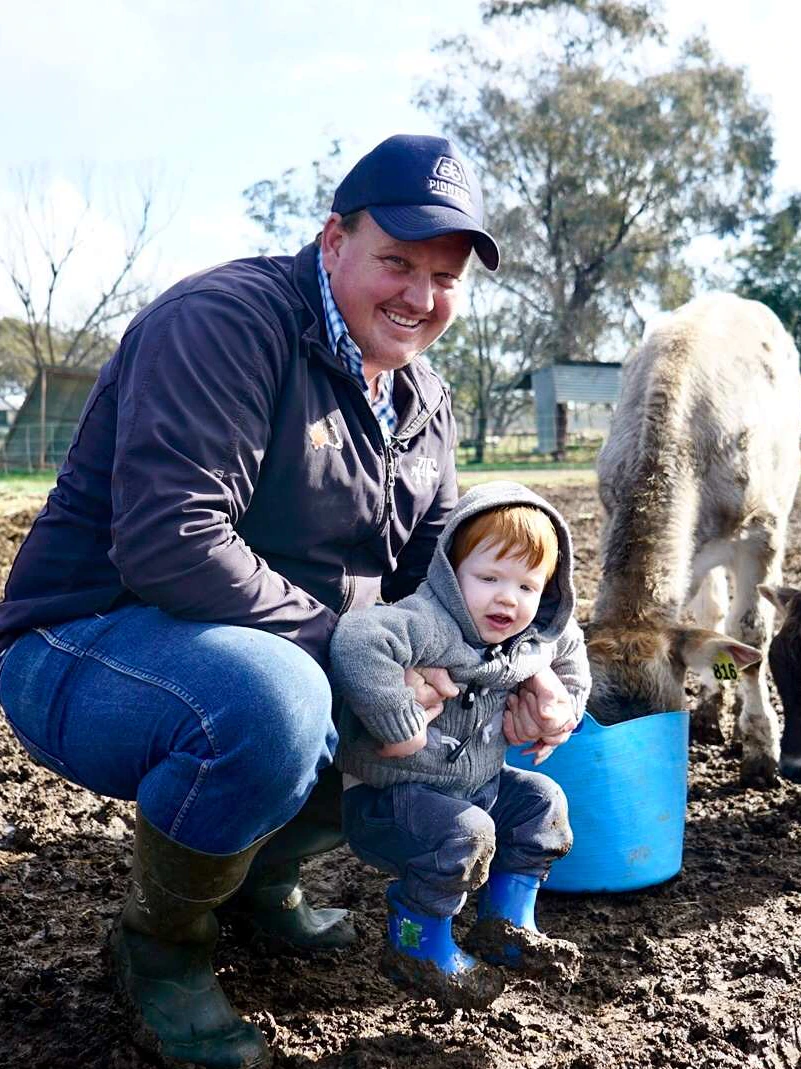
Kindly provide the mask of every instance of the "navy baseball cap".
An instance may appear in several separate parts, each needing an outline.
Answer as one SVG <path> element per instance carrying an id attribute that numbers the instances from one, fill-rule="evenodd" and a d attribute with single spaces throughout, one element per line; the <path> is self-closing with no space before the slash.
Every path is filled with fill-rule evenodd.
<path id="1" fill-rule="evenodd" d="M 343 216 L 366 208 L 374 220 L 383 230 L 398 240 L 416 241 L 456 232 L 466 232 L 471 235 L 474 249 L 484 266 L 493 272 L 499 267 L 500 255 L 496 242 L 483 227 L 483 197 L 476 177 L 468 163 L 448 139 L 433 136 L 395 135 L 382 142 L 356 163 L 337 188 L 331 210 Z"/>

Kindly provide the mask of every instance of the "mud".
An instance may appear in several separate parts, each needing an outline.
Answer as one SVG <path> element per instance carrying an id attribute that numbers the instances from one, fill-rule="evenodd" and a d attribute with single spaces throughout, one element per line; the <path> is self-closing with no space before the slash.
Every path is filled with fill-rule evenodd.
<path id="1" fill-rule="evenodd" d="M 441 1010 L 433 1001 L 408 998 L 380 974 L 386 878 L 341 850 L 306 863 L 305 881 L 309 900 L 353 909 L 360 938 L 356 946 L 323 959 L 259 959 L 238 949 L 224 928 L 217 955 L 220 981 L 239 1011 L 258 1024 L 273 1045 L 278 1069 L 441 1069 L 646 1069 L 744 1069 L 791 1069 L 801 1061 L 801 787 L 783 780 L 769 790 L 742 789 L 730 718 L 722 745 L 693 742 L 684 869 L 671 883 L 634 894 L 580 896 L 541 892 L 539 922 L 551 937 L 574 940 L 584 956 L 581 974 L 571 987 L 507 975 L 507 989 L 487 1010 Z M 0 736 L 0 1065 L 13 1069 L 142 1069 L 157 1062 L 133 1048 L 105 966 L 103 943 L 125 895 L 133 821 L 133 805 L 95 796 L 34 766 L 2 725 Z M 587 617 L 597 581 L 599 504 L 593 487 L 543 488 L 571 521 L 576 547 L 580 616 Z M 801 508 L 796 504 L 785 571 L 787 582 L 801 586 Z M 14 543 L 23 536 L 31 514 L 6 518 L 6 534 Z M 454 926 L 457 939 L 464 937 L 474 919 L 470 905 Z M 0 542 L 0 554 L 7 565 L 12 551 Z"/>
<path id="2" fill-rule="evenodd" d="M 475 962 L 469 967 L 449 973 L 444 971 L 432 961 L 416 959 L 388 945 L 382 954 L 380 966 L 382 973 L 398 986 L 411 992 L 411 996 L 420 1000 L 432 999 L 446 1014 L 461 1010 L 488 1009 L 503 992 L 505 984 L 503 972 L 482 962 Z"/>
<path id="3" fill-rule="evenodd" d="M 472 953 L 488 962 L 507 963 L 525 976 L 552 982 L 572 983 L 579 977 L 582 955 L 575 943 L 564 939 L 555 939 L 515 926 L 500 918 L 490 917 L 477 922 L 470 932 L 465 945 Z"/>

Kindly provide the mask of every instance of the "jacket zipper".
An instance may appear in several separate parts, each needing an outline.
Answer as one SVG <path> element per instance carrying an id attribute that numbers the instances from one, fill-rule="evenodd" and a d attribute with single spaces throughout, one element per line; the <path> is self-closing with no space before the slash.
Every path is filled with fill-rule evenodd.
<path id="1" fill-rule="evenodd" d="M 379 529 L 383 530 L 393 519 L 395 514 L 394 505 L 394 489 L 396 478 L 398 462 L 398 455 L 396 448 L 398 440 L 392 436 L 389 444 L 383 442 L 383 454 L 385 466 L 384 493 L 384 509 Z"/>
<path id="2" fill-rule="evenodd" d="M 326 366 L 334 373 L 345 379 L 355 388 L 367 407 L 374 426 L 380 438 L 381 453 L 384 469 L 384 496 L 382 512 L 376 529 L 380 532 L 392 521 L 395 515 L 394 502 L 394 490 L 399 460 L 399 450 L 405 450 L 405 442 L 421 430 L 439 409 L 442 402 L 430 411 L 426 409 L 415 418 L 409 426 L 405 437 L 390 436 L 390 444 L 386 443 L 381 428 L 370 403 L 353 378 L 345 369 L 334 365 L 330 360 L 330 351 L 320 344 L 320 348 L 325 356 Z M 351 572 L 346 569 L 346 594 L 340 614 L 341 615 L 349 609 L 355 595 L 355 579 Z"/>

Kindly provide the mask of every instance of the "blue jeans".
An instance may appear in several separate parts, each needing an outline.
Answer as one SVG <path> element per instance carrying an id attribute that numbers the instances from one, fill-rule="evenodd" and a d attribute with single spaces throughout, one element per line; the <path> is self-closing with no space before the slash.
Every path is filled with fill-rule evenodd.
<path id="1" fill-rule="evenodd" d="M 298 812 L 314 786 L 319 771 L 331 763 L 338 738 L 331 717 L 331 691 L 324 672 L 304 651 L 285 639 L 255 629 L 181 620 L 152 607 L 131 605 L 109 613 L 32 631 L 18 638 L 0 663 L 0 703 L 17 738 L 36 759 L 58 774 L 97 793 L 137 801 L 146 817 L 164 833 L 185 845 L 207 853 L 232 854 L 288 821 Z"/>
<path id="2" fill-rule="evenodd" d="M 560 786 L 543 774 L 504 766 L 500 773 L 467 799 L 452 797 L 425 783 L 405 782 L 381 790 L 364 784 L 345 790 L 342 802 L 344 832 L 354 853 L 369 864 L 400 877 L 399 897 L 414 911 L 441 917 L 451 916 L 461 911 L 468 891 L 484 884 L 490 869 L 546 876 L 553 861 L 569 852 L 574 838 L 568 822 L 567 801 Z"/>

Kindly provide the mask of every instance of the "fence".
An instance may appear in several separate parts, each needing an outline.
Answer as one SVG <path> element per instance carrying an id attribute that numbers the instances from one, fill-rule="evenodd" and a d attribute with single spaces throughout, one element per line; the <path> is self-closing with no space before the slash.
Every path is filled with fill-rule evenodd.
<path id="1" fill-rule="evenodd" d="M 56 469 L 60 467 L 71 443 L 74 427 L 60 422 L 52 422 L 43 424 L 37 423 L 30 423 L 17 427 L 13 436 L 0 445 L 0 468 L 5 474 L 9 471 L 23 471 L 29 473 L 45 469 Z"/>
<path id="2" fill-rule="evenodd" d="M 538 441 L 536 433 L 522 432 L 498 436 L 488 436 L 485 441 L 483 462 L 487 464 L 542 463 L 543 455 L 538 452 Z M 602 442 L 603 432 L 590 429 L 584 429 L 567 435 L 566 461 L 578 463 L 592 463 Z M 457 449 L 457 464 L 461 466 L 476 461 L 476 444 L 474 440 L 466 439 L 459 442 Z"/>

